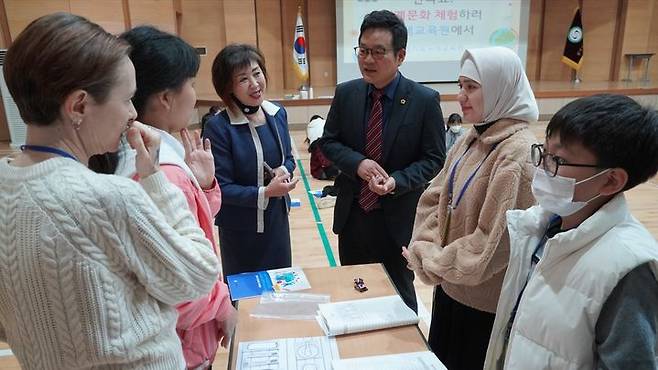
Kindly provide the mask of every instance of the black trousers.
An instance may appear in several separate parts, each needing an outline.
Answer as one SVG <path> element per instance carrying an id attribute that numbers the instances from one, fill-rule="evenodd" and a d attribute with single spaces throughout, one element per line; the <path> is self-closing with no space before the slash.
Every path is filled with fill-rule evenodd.
<path id="1" fill-rule="evenodd" d="M 434 291 L 432 317 L 428 342 L 432 350 L 449 370 L 463 370 L 482 369 L 484 364 L 489 340 L 494 322 L 495 314 L 480 311 L 462 304 L 448 296 L 441 287 L 437 286 Z"/>
<path id="2" fill-rule="evenodd" d="M 413 283 L 414 273 L 406 267 L 407 263 L 401 253 L 401 246 L 394 241 L 385 223 L 383 211 L 380 209 L 365 213 L 355 200 L 352 207 L 346 224 L 339 236 L 339 254 L 341 265 L 351 265 L 373 263 L 382 263 L 392 280 L 404 302 L 417 313 L 417 302 Z"/>

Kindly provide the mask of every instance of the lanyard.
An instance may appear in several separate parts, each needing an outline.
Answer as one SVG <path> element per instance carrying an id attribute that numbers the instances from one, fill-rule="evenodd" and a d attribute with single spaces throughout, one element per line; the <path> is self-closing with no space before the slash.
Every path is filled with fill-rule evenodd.
<path id="1" fill-rule="evenodd" d="M 494 144 L 487 154 L 469 176 L 463 186 L 453 207 L 453 202 L 454 182 L 458 166 L 476 140 L 474 138 L 469 144 L 467 148 L 464 152 L 458 159 L 453 166 L 448 181 L 448 197 L 447 214 L 441 245 L 445 245 L 447 238 L 450 226 L 452 211 L 457 208 L 468 187 L 481 167 L 488 157 L 495 149 L 498 143 Z"/>
<path id="2" fill-rule="evenodd" d="M 20 146 L 20 150 L 23 151 L 29 150 L 31 151 L 47 153 L 53 154 L 78 161 L 76 157 L 69 153 L 61 149 L 53 147 L 48 146 L 32 145 L 27 144 Z"/>
<path id="3" fill-rule="evenodd" d="M 469 176 L 463 186 L 453 206 L 453 200 L 454 182 L 456 174 L 457 169 L 461 161 L 468 152 L 475 141 L 475 138 L 469 144 L 466 150 L 459 158 L 452 167 L 449 179 L 448 186 L 448 208 L 456 209 L 465 193 L 468 187 L 483 164 L 491 153 L 496 149 L 497 143 L 493 145 L 491 149 L 474 170 Z"/>

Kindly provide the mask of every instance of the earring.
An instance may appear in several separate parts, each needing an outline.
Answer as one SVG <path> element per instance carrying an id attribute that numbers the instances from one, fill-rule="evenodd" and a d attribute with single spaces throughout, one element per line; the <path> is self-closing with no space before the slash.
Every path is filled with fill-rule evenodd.
<path id="1" fill-rule="evenodd" d="M 75 130 L 79 130 L 81 125 L 81 119 L 74 119 L 72 122 L 72 124 Z"/>

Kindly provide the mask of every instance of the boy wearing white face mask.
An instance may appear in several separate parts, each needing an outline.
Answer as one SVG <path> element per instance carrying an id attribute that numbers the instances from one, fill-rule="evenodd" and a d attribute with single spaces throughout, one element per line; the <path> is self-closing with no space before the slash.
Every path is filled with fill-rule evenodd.
<path id="1" fill-rule="evenodd" d="M 507 211 L 507 218 L 510 240 L 510 262 L 506 273 L 485 363 L 485 369 L 533 369 L 540 368 L 573 369 L 657 369 L 658 287 L 658 242 L 630 213 L 623 193 L 658 173 L 658 114 L 622 95 L 599 95 L 576 100 L 558 111 L 547 126 L 545 145 L 532 145 L 532 158 L 537 170 L 531 188 L 539 205 L 524 211 L 519 210 Z"/>

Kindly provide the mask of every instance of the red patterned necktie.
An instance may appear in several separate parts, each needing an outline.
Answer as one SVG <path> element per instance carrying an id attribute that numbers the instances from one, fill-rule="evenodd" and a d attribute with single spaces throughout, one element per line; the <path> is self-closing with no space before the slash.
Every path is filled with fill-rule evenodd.
<path id="1" fill-rule="evenodd" d="M 384 90 L 374 89 L 371 93 L 372 103 L 372 107 L 367 124 L 365 153 L 366 157 L 381 164 L 383 139 L 383 110 L 381 100 Z M 367 181 L 361 179 L 361 187 L 359 197 L 359 205 L 366 213 L 378 207 L 379 196 L 370 190 Z"/>

